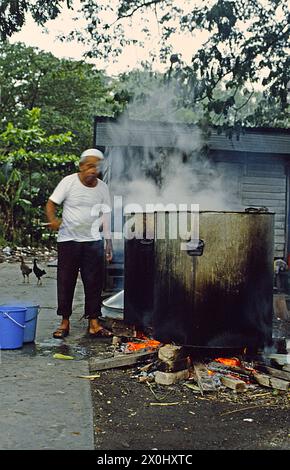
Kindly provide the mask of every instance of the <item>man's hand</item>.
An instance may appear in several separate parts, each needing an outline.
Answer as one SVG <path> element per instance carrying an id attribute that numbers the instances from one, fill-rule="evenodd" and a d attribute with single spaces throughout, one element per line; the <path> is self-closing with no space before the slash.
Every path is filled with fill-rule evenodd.
<path id="1" fill-rule="evenodd" d="M 112 260 L 113 256 L 112 241 L 110 240 L 106 240 L 105 245 L 105 255 L 106 261 L 110 263 Z"/>
<path id="2" fill-rule="evenodd" d="M 54 218 L 51 222 L 50 220 L 49 227 L 50 229 L 56 231 L 58 230 L 62 222 L 62 219 Z"/>
<path id="3" fill-rule="evenodd" d="M 56 216 L 57 205 L 51 200 L 49 198 L 48 200 L 45 207 L 46 215 L 48 222 L 49 223 L 48 226 L 51 230 L 57 231 L 59 228 L 62 222 L 62 219 L 58 219 Z"/>

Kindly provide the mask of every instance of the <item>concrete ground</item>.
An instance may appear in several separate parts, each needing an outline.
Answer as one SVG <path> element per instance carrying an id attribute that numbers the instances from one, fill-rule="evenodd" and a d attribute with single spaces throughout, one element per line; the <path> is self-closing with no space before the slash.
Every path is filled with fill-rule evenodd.
<path id="1" fill-rule="evenodd" d="M 35 343 L 25 343 L 21 349 L 7 350 L 0 350 L 0 377 L 1 381 L 0 394 L 1 409 L 0 414 L 0 450 L 52 449 L 81 450 L 94 449 L 93 410 L 91 399 L 90 380 L 79 377 L 89 373 L 87 351 L 80 344 L 86 332 L 86 321 L 78 321 L 82 315 L 82 283 L 78 281 L 76 292 L 71 334 L 65 341 L 52 339 L 52 332 L 59 322 L 56 312 L 56 267 L 48 267 L 43 263 L 38 264 L 47 271 L 41 286 L 37 286 L 34 274 L 30 274 L 30 284 L 24 284 L 18 263 L 3 262 L 0 266 L 0 304 L 13 304 L 21 302 L 31 302 L 31 305 L 40 305 L 37 326 Z M 73 360 L 54 359 L 55 352 L 73 356 Z"/>

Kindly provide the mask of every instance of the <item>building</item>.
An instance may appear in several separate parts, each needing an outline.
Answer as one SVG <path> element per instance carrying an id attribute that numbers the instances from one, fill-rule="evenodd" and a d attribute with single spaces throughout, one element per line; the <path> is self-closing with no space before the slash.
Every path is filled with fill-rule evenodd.
<path id="1" fill-rule="evenodd" d="M 290 196 L 289 186 L 290 164 L 290 130 L 273 128 L 245 128 L 239 135 L 234 133 L 231 137 L 212 129 L 209 135 L 206 139 L 195 126 L 190 125 L 167 123 L 155 123 L 136 121 L 119 122 L 112 118 L 96 117 L 94 129 L 94 146 L 101 148 L 108 154 L 110 149 L 119 149 L 131 156 L 136 152 L 136 162 L 140 155 L 140 149 L 165 148 L 170 149 L 175 148 L 185 153 L 191 148 L 197 149 L 197 141 L 200 148 L 206 146 L 208 156 L 218 170 L 224 177 L 225 184 L 230 181 L 235 190 L 235 196 L 241 207 L 267 207 L 270 211 L 275 213 L 275 243 L 274 252 L 275 258 L 282 258 L 287 259 L 290 252 L 290 239 L 289 232 L 290 218 L 289 214 Z M 197 167 L 192 170 L 196 171 Z"/>

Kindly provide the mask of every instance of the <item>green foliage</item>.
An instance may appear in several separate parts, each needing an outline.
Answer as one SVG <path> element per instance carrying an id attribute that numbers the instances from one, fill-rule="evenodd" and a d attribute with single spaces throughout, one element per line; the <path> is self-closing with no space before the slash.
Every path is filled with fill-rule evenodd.
<path id="1" fill-rule="evenodd" d="M 81 8 L 87 22 L 85 30 L 72 32 L 71 36 L 90 44 L 90 57 L 103 57 L 107 59 L 121 54 L 126 44 L 141 43 L 145 36 L 150 37 L 151 30 L 149 22 L 154 11 L 159 27 L 159 58 L 165 63 L 169 63 L 173 51 L 170 41 L 181 32 L 188 37 L 188 44 L 192 44 L 192 60 L 190 64 L 180 62 L 174 66 L 174 73 L 171 64 L 168 69 L 168 74 L 180 81 L 182 92 L 186 97 L 185 108 L 195 108 L 197 103 L 201 103 L 204 116 L 209 115 L 224 127 L 241 124 L 239 111 L 250 102 L 247 95 L 241 103 L 242 90 L 247 89 L 251 95 L 261 88 L 263 97 L 260 107 L 252 107 L 253 113 L 245 119 L 244 124 L 256 123 L 265 126 L 277 126 L 287 120 L 287 84 L 289 80 L 289 51 L 290 17 L 288 0 L 247 1 L 243 0 L 222 0 L 182 2 L 169 0 L 132 1 L 118 0 L 115 7 L 104 0 L 100 1 L 84 0 Z M 199 50 L 195 49 L 195 38 L 206 32 L 207 38 Z M 140 22 L 140 28 L 135 36 L 125 25 Z M 215 92 L 224 91 L 224 96 L 216 100 Z M 265 105 L 268 110 L 274 108 L 273 116 L 268 112 L 263 112 Z M 112 18 L 109 25 L 107 17 Z M 143 30 L 144 36 L 140 38 Z"/>
<path id="2" fill-rule="evenodd" d="M 201 33 L 208 32 L 208 37 L 197 52 L 193 47 L 191 65 L 180 62 L 175 67 L 175 74 L 186 88 L 187 101 L 186 108 L 195 107 L 196 103 L 201 102 L 204 109 L 204 116 L 210 114 L 215 122 L 224 122 L 223 126 L 231 125 L 234 117 L 234 124 L 241 125 L 237 112 L 248 103 L 248 96 L 242 104 L 237 97 L 245 88 L 254 94 L 257 83 L 264 88 L 261 104 L 245 122 L 268 126 L 279 125 L 286 119 L 288 106 L 287 97 L 287 84 L 289 80 L 289 51 L 290 17 L 288 0 L 247 1 L 243 0 L 222 0 L 182 2 L 170 0 L 117 0 L 113 5 L 105 0 L 81 0 L 80 11 L 87 23 L 83 30 L 72 31 L 68 38 L 76 38 L 90 46 L 89 57 L 102 57 L 108 60 L 121 54 L 126 45 L 142 43 L 143 37 L 151 37 L 150 15 L 154 12 L 159 25 L 159 58 L 167 64 L 172 53 L 171 38 L 180 33 L 186 33 L 193 39 Z M 49 19 L 55 18 L 65 6 L 71 8 L 77 7 L 73 1 L 55 0 L 50 1 L 40 0 L 33 2 L 3 0 L 0 7 L 0 34 L 4 40 L 23 26 L 26 14 L 30 12 L 37 23 L 42 25 Z M 31 82 L 35 92 L 42 75 L 50 74 L 53 68 L 41 70 Z M 226 92 L 224 97 L 215 101 L 214 91 L 226 83 Z M 49 103 L 46 103 L 47 122 L 58 116 L 53 107 L 49 113 Z M 140 27 L 136 36 L 125 26 L 139 21 Z M 110 115 L 120 112 L 124 96 L 121 96 L 121 105 L 114 108 L 113 102 Z M 264 111 L 266 105 L 267 109 L 274 107 L 274 120 Z M 34 102 L 33 93 L 29 95 L 33 102 L 28 108 L 35 106 L 44 107 L 38 102 Z M 172 63 L 167 73 L 172 74 Z M 87 117 L 92 115 L 88 106 Z M 77 127 L 73 131 L 78 136 Z"/>
<path id="3" fill-rule="evenodd" d="M 261 127 L 265 126 L 278 127 L 289 127 L 290 123 L 289 114 L 282 112 L 278 102 L 273 97 L 267 96 L 260 91 L 253 91 L 249 88 L 237 88 L 233 91 L 227 87 L 227 82 L 218 83 L 209 98 L 199 99 L 198 95 L 203 91 L 195 73 L 188 77 L 188 71 L 175 71 L 171 75 L 154 72 L 144 63 L 144 70 L 136 70 L 120 75 L 114 84 L 115 96 L 123 107 L 123 113 L 127 114 L 130 119 L 179 122 L 197 124 L 203 128 L 213 126 L 222 129 L 246 127 Z"/>
<path id="4" fill-rule="evenodd" d="M 1 187 L 0 200 L 0 207 L 1 211 L 0 224 L 2 231 L 1 237 L 12 243 L 39 243 L 43 237 L 49 235 L 40 228 L 39 222 L 44 220 L 44 206 L 49 196 L 60 179 L 65 175 L 76 170 L 79 157 L 72 154 L 58 154 L 56 150 L 72 140 L 71 132 L 55 135 L 47 135 L 40 124 L 41 113 L 37 107 L 26 112 L 25 128 L 15 127 L 12 123 L 8 123 L 5 130 L 0 135 L 0 183 Z M 49 242 L 54 236 L 48 236 Z"/>
<path id="5" fill-rule="evenodd" d="M 29 12 L 38 24 L 43 24 L 50 19 L 56 18 L 65 4 L 69 8 L 73 2 L 70 0 L 55 0 L 51 1 L 47 0 L 38 0 L 34 2 L 23 0 L 1 0 L 0 9 L 0 36 L 1 40 L 5 40 L 15 32 L 19 31 L 22 27 L 24 25 L 27 13 Z"/>
<path id="6" fill-rule="evenodd" d="M 67 174 L 75 171 L 81 151 L 92 145 L 93 129 L 93 118 L 96 114 L 111 115 L 121 109 L 123 104 L 116 101 L 112 92 L 112 88 L 104 74 L 91 65 L 82 61 L 60 60 L 52 55 L 19 43 L 11 45 L 6 43 L 0 45 L 0 83 L 1 89 L 0 112 L 0 171 L 2 196 L 0 204 L 1 212 L 0 219 L 0 236 L 10 242 L 35 243 L 42 241 L 46 237 L 50 242 L 53 238 L 51 232 L 40 229 L 39 221 L 44 219 L 43 208 L 49 196 L 60 179 Z M 22 175 L 17 183 L 17 176 Z"/>
<path id="7" fill-rule="evenodd" d="M 128 44 L 142 44 L 142 40 L 151 34 L 150 22 L 153 12 L 158 23 L 160 39 L 158 43 L 160 60 L 168 64 L 168 76 L 180 82 L 178 115 L 182 108 L 187 119 L 197 112 L 221 127 L 247 125 L 276 126 L 288 125 L 287 85 L 289 81 L 289 50 L 290 18 L 288 0 L 249 1 L 245 0 L 219 0 L 186 2 L 169 0 L 118 0 L 113 3 L 102 0 L 81 0 L 80 11 L 86 21 L 86 28 L 73 31 L 65 39 L 75 38 L 86 43 L 90 49 L 88 56 L 110 60 L 121 54 Z M 17 99 L 5 92 L 6 75 L 3 82 L 5 107 L 18 114 L 25 108 L 39 107 L 43 109 L 42 122 L 45 129 L 52 134 L 71 130 L 77 137 L 71 151 L 87 145 L 92 125 L 92 116 L 96 114 L 115 115 L 121 112 L 127 102 L 131 101 L 130 93 L 123 89 L 112 98 L 100 75 L 98 85 L 94 88 L 93 66 L 77 63 L 75 71 L 70 62 L 59 62 L 55 59 L 42 56 L 36 58 L 32 53 L 29 66 L 25 68 L 25 60 L 19 61 L 22 69 L 32 73 L 28 79 L 23 71 L 18 75 L 11 69 L 8 74 L 14 75 L 15 88 L 8 83 L 8 90 L 18 90 Z M 22 27 L 27 13 L 31 12 L 36 22 L 43 25 L 47 20 L 55 18 L 64 7 L 76 8 L 75 2 L 60 0 L 27 2 L 4 0 L 0 7 L 0 33 L 4 40 Z M 171 41 L 179 33 L 186 34 L 193 44 L 191 64 L 182 63 L 181 57 L 179 63 L 169 64 L 173 52 Z M 201 37 L 204 32 L 208 33 L 204 44 L 196 52 L 195 37 Z M 141 25 L 136 36 L 128 26 L 134 22 Z M 251 100 L 260 88 L 264 95 L 257 100 Z M 11 61 L 18 71 L 18 60 Z M 244 113 L 243 108 L 251 109 L 252 113 Z M 152 43 L 152 58 L 154 59 L 154 44 Z"/>
<path id="8" fill-rule="evenodd" d="M 23 127 L 26 120 L 26 110 L 37 107 L 42 109 L 40 120 L 43 130 L 52 135 L 62 133 L 71 132 L 75 138 L 62 146 L 62 151 L 72 153 L 80 153 L 83 149 L 92 146 L 93 115 L 114 115 L 120 106 L 113 98 L 111 86 L 107 77 L 93 66 L 82 61 L 59 59 L 48 53 L 42 52 L 35 48 L 27 47 L 22 43 L 11 44 L 5 43 L 0 46 L 0 83 L 1 89 L 0 112 L 0 130 L 6 128 L 8 122 L 12 122 L 16 126 Z"/>

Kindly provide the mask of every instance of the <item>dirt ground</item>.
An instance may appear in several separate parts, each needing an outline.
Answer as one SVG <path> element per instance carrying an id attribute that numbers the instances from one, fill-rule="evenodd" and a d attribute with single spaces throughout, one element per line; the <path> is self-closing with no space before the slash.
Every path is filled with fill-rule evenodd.
<path id="1" fill-rule="evenodd" d="M 100 372 L 100 377 L 91 382 L 92 395 L 95 417 L 95 449 L 112 450 L 194 450 L 290 450 L 290 393 L 260 387 L 240 394 L 230 390 L 206 393 L 202 396 L 186 386 L 185 381 L 168 387 L 153 383 L 139 383 L 138 378 L 138 367 L 107 370 Z M 283 337 L 290 338 L 290 322 L 273 318 L 273 337 Z M 98 340 L 99 356 L 111 354 L 112 347 L 109 339 Z"/>
<path id="2" fill-rule="evenodd" d="M 91 382 L 95 419 L 95 449 L 110 450 L 238 450 L 290 450 L 290 395 L 286 392 L 279 392 L 260 387 L 254 391 L 237 394 L 231 391 L 209 392 L 203 395 L 197 395 L 183 383 L 175 384 L 171 386 L 163 386 L 153 383 L 148 384 L 138 382 L 135 368 L 104 370 L 99 378 Z"/>

